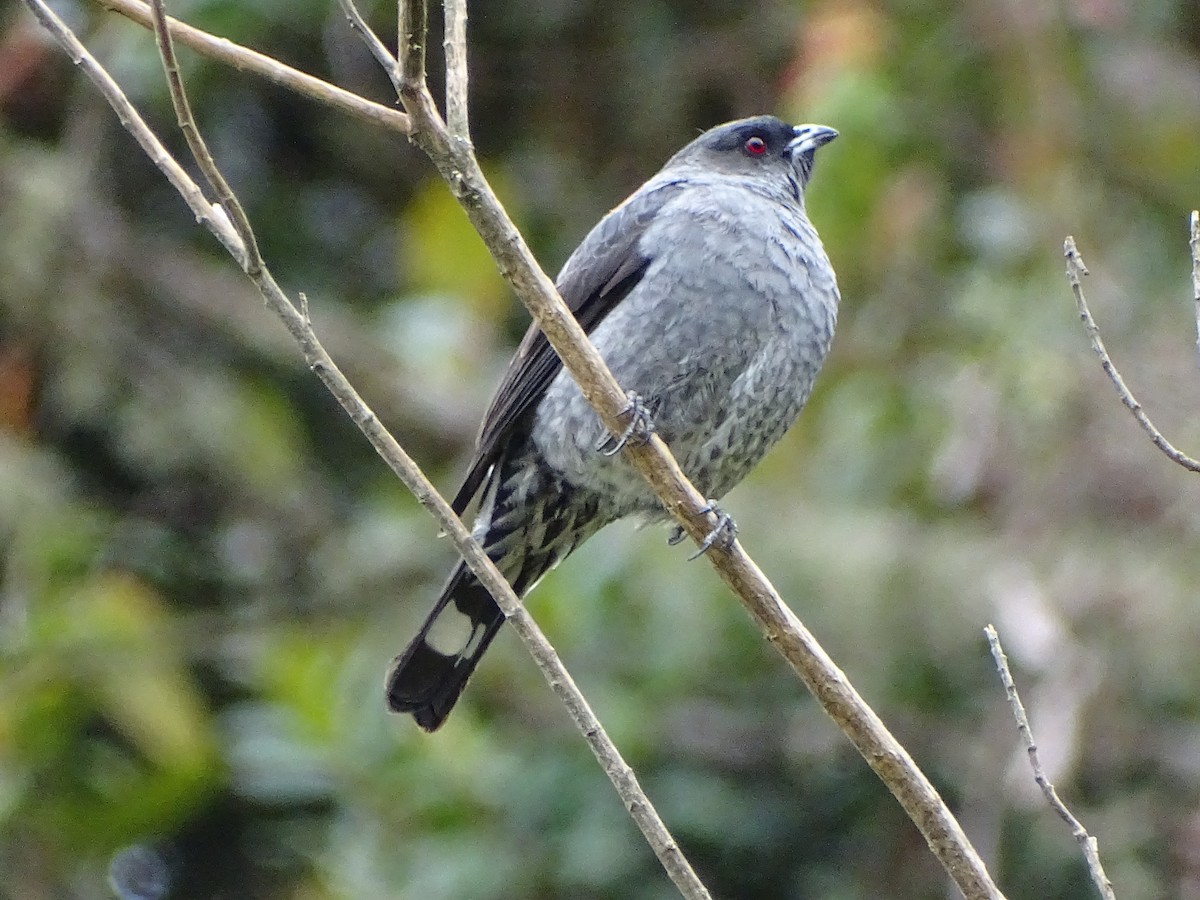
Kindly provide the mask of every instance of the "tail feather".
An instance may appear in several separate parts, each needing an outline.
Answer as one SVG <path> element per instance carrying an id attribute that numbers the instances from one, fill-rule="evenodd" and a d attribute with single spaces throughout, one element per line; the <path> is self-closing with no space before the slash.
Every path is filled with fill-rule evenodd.
<path id="1" fill-rule="evenodd" d="M 439 728 L 449 714 L 483 655 L 505 620 L 505 616 L 490 595 L 461 562 L 456 568 L 421 630 L 401 655 L 395 658 L 386 678 L 386 688 L 389 707 L 392 711 L 411 714 L 421 728 L 431 732 Z M 439 631 L 451 630 L 464 637 L 449 651 L 435 647 L 435 628 Z"/>
<path id="2" fill-rule="evenodd" d="M 385 681 L 390 710 L 412 715 L 422 729 L 433 731 L 441 726 L 465 688 L 467 682 L 505 620 L 504 613 L 462 561 L 456 567 L 419 633 L 400 656 L 396 657 Z M 497 477 L 494 499 L 487 507 L 486 526 L 476 528 L 484 533 L 483 546 L 520 598 L 525 596 L 541 576 L 612 518 L 598 514 L 598 498 L 589 494 L 574 494 L 556 481 L 551 487 L 538 480 L 530 481 L 529 466 L 518 466 L 515 473 L 504 468 Z"/>

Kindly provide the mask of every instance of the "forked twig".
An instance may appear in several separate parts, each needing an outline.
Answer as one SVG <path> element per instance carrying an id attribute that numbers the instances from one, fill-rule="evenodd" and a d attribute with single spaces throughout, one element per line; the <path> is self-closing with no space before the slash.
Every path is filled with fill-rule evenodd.
<path id="1" fill-rule="evenodd" d="M 1121 401 L 1154 443 L 1167 457 L 1189 471 L 1200 472 L 1200 463 L 1172 445 L 1153 424 L 1126 384 L 1109 356 L 1083 294 L 1081 279 L 1088 271 L 1078 251 L 1073 237 L 1067 236 L 1064 245 L 1064 254 L 1067 262 L 1066 273 L 1073 292 L 1078 310 L 1094 351 L 1100 360 L 1102 368 L 1113 384 Z M 1193 279 L 1200 277 L 1195 274 L 1198 265 L 1193 248 Z M 1200 282 L 1197 282 L 1197 296 L 1200 297 Z M 1200 309 L 1200 299 L 1196 303 Z M 1193 224 L 1196 216 L 1193 212 Z"/>
<path id="2" fill-rule="evenodd" d="M 1116 900 L 1112 885 L 1104 871 L 1099 855 L 1098 842 L 1084 827 L 1060 798 L 1041 765 L 1037 748 L 1024 706 L 1021 700 L 1010 670 L 1007 659 L 995 627 L 989 624 L 984 631 L 1022 740 L 1025 746 L 1035 781 L 1052 809 L 1067 823 L 1083 852 L 1089 873 L 1097 890 L 1104 900 Z"/>

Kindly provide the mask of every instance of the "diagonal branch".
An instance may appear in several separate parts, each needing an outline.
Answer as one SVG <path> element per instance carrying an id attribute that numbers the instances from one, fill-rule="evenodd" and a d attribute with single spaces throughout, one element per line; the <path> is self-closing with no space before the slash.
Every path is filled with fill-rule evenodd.
<path id="1" fill-rule="evenodd" d="M 736 594 L 770 643 L 779 651 L 905 809 L 961 892 L 968 898 L 1002 898 L 965 833 L 931 783 L 794 613 L 736 540 L 728 549 L 714 547 L 707 553 L 721 578 Z M 412 138 L 429 156 L 487 246 L 500 271 L 531 314 L 609 432 L 621 435 L 627 396 L 557 292 L 492 191 L 469 147 L 453 139 L 421 77 L 409 79 L 407 67 L 401 99 L 413 122 Z M 704 498 L 688 480 L 662 440 L 653 434 L 648 441 L 625 444 L 626 457 L 649 483 L 667 511 L 699 545 L 719 522 Z M 424 36 L 412 33 L 411 22 L 400 29 L 410 42 L 400 53 L 411 64 L 423 45 Z M 421 0 L 402 4 L 402 13 L 413 16 L 412 5 L 423 7 Z"/>
<path id="2" fill-rule="evenodd" d="M 376 34 L 370 27 L 352 0 L 338 0 L 339 5 L 347 17 L 353 30 L 357 31 L 374 58 L 387 75 L 397 93 L 400 88 L 400 74 L 398 62 Z"/>
<path id="3" fill-rule="evenodd" d="M 1067 263 L 1066 274 L 1074 295 L 1078 311 L 1094 351 L 1100 360 L 1102 368 L 1113 384 L 1121 401 L 1153 442 L 1168 458 L 1189 471 L 1200 472 L 1200 462 L 1174 447 L 1153 424 L 1138 401 L 1127 386 L 1108 354 L 1097 326 L 1092 316 L 1083 293 L 1081 279 L 1089 273 L 1071 235 L 1064 242 L 1064 253 Z M 1200 239 L 1196 238 L 1196 212 L 1192 214 L 1194 248 L 1200 245 Z M 1195 272 L 1199 265 L 1193 248 L 1193 280 L 1197 279 Z M 1197 285 L 1197 296 L 1200 297 L 1200 281 Z"/>
<path id="4" fill-rule="evenodd" d="M 240 260 L 245 257 L 245 248 L 228 217 L 220 207 L 211 205 L 201 190 L 155 136 L 119 86 L 58 16 L 41 0 L 27 1 L 27 6 L 45 29 L 53 36 L 76 66 L 93 82 L 116 113 L 119 121 L 135 139 L 149 158 L 179 193 L 192 211 L 197 221 L 209 230 L 234 258 Z"/>
<path id="5" fill-rule="evenodd" d="M 174 39 L 203 55 L 227 64 L 238 70 L 255 74 L 281 86 L 337 109 L 370 124 L 407 134 L 410 127 L 408 116 L 404 113 L 367 99 L 286 65 L 272 58 L 222 38 L 217 37 L 168 16 L 166 21 Z M 142 0 L 95 0 L 100 6 L 124 16 L 148 29 L 153 27 L 151 7 Z"/>
<path id="6" fill-rule="evenodd" d="M 984 631 L 1030 763 L 1035 781 L 1049 805 L 1071 829 L 1073 835 L 1082 848 L 1089 873 L 1098 892 L 1104 900 L 1115 900 L 1115 894 L 1100 860 L 1098 843 L 1095 837 L 1091 836 L 1062 800 L 1041 765 L 1037 747 L 1024 706 L 1021 700 L 1011 673 L 1006 655 L 994 626 L 988 625 Z"/>
<path id="7" fill-rule="evenodd" d="M 154 31 L 172 102 L 177 116 L 179 128 L 184 135 L 194 159 L 216 196 L 216 200 L 229 217 L 242 242 L 244 254 L 238 262 L 252 278 L 263 263 L 256 239 L 243 207 L 220 171 L 197 127 L 183 84 L 166 18 L 164 0 L 152 0 Z"/>

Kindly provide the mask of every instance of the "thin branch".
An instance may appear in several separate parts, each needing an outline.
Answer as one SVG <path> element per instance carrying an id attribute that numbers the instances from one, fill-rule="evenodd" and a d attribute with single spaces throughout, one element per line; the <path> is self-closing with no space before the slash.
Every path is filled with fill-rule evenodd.
<path id="1" fill-rule="evenodd" d="M 217 201 L 229 217 L 242 242 L 244 251 L 239 263 L 252 278 L 263 264 L 253 231 L 243 208 L 220 171 L 196 125 L 184 87 L 166 18 L 164 0 L 152 0 L 155 36 L 180 130 L 184 135 L 195 161 L 214 192 Z"/>
<path id="2" fill-rule="evenodd" d="M 466 0 L 444 0 L 445 35 L 444 44 L 446 71 L 446 120 L 450 133 L 460 140 L 469 141 L 468 86 L 467 42 L 466 38 L 467 12 Z"/>
<path id="3" fill-rule="evenodd" d="M 25 0 L 27 7 L 60 45 L 78 68 L 94 83 L 115 111 L 120 122 L 183 198 L 200 224 L 207 228 L 236 259 L 245 258 L 245 247 L 222 208 L 209 203 L 203 193 L 157 138 L 117 84 L 68 27 L 42 0 Z"/>
<path id="4" fill-rule="evenodd" d="M 1191 275 L 1194 299 L 1194 309 L 1197 326 L 1197 350 L 1200 354 L 1200 211 L 1192 210 L 1189 219 L 1189 243 L 1191 258 Z"/>
<path id="5" fill-rule="evenodd" d="M 961 892 L 968 898 L 1003 898 L 963 830 L 928 779 L 783 600 L 736 540 L 728 549 L 713 548 L 707 555 L 724 582 L 734 591 L 770 643 L 779 651 L 907 812 Z M 455 140 L 447 130 L 427 89 L 402 91 L 401 98 L 414 123 L 412 138 L 430 157 L 489 249 L 500 271 L 531 314 L 609 432 L 620 435 L 627 397 L 561 298 L 492 191 L 469 147 Z M 653 434 L 649 441 L 626 444 L 625 456 L 649 483 L 667 511 L 699 545 L 718 522 L 704 498 L 688 480 L 661 439 Z"/>
<path id="6" fill-rule="evenodd" d="M 405 134 L 410 130 L 409 118 L 405 113 L 371 101 L 226 39 L 217 37 L 173 18 L 167 18 L 172 38 L 205 56 L 223 62 L 238 70 L 251 73 L 348 114 L 364 122 Z M 93 0 L 102 7 L 117 13 L 149 29 L 154 26 L 149 5 L 141 0 Z"/>
<path id="7" fill-rule="evenodd" d="M 1041 765 L 1036 745 L 1024 706 L 1019 695 L 995 626 L 989 624 L 984 631 L 1028 756 L 1035 780 L 1052 809 L 1067 823 L 1081 848 L 1092 880 L 1101 897 L 1105 900 L 1115 900 L 1115 893 L 1101 863 L 1097 840 L 1091 836 L 1060 798 Z"/>
<path id="8" fill-rule="evenodd" d="M 1083 294 L 1081 279 L 1088 271 L 1078 251 L 1073 236 L 1067 236 L 1064 245 L 1064 254 L 1067 262 L 1066 274 L 1074 295 L 1079 314 L 1089 337 L 1093 349 L 1100 360 L 1102 368 L 1114 385 L 1120 399 L 1152 441 L 1166 456 L 1189 471 L 1200 472 L 1200 463 L 1173 446 L 1153 424 L 1127 386 L 1109 356 Z"/>
<path id="9" fill-rule="evenodd" d="M 418 92 L 426 90 L 426 55 L 425 51 L 428 27 L 428 13 L 427 0 L 399 0 L 398 20 L 399 26 L 398 54 L 400 59 L 402 87 L 400 92 L 402 99 L 406 91 Z"/>
<path id="10" fill-rule="evenodd" d="M 367 46 L 372 55 L 384 70 L 398 96 L 400 89 L 400 72 L 398 62 L 365 20 L 352 0 L 338 0 L 339 5 L 347 17 L 353 30 L 357 31 Z"/>
<path id="11" fill-rule="evenodd" d="M 633 770 L 625 763 L 554 650 L 498 570 L 447 503 L 350 384 L 326 352 L 310 325 L 307 296 L 300 294 L 300 309 L 286 296 L 264 264 L 246 271 L 267 303 L 300 346 L 306 362 L 372 444 L 381 457 L 448 534 L 474 574 L 498 601 L 512 626 L 598 757 L 630 812 L 687 900 L 708 900 L 709 896 L 640 786 Z M 193 208 L 208 208 L 200 190 L 162 148 L 116 84 L 42 0 L 25 0 L 26 4 L 101 88 L 123 123 L 154 158 L 157 153 L 173 165 L 171 181 Z M 239 262 L 244 253 L 225 216 L 219 216 L 230 242 L 221 241 Z M 186 102 L 177 106 L 181 128 L 197 130 Z M 230 190 L 232 205 L 240 206 Z"/>

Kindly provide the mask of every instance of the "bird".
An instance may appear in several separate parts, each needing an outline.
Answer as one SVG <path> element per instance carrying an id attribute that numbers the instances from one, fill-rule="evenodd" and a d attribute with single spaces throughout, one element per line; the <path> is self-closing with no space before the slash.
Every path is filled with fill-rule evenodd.
<path id="1" fill-rule="evenodd" d="M 798 418 L 832 342 L 839 300 L 835 273 L 803 203 L 817 150 L 839 136 L 832 127 L 812 124 L 794 125 L 766 115 L 727 122 L 707 130 L 672 156 L 660 171 L 600 220 L 566 261 L 556 280 L 557 289 L 630 398 L 628 431 L 616 437 L 607 431 L 535 323 L 528 328 L 484 417 L 468 470 L 451 505 L 459 516 L 479 497 L 473 535 L 519 597 L 525 597 L 543 575 L 603 527 L 629 515 L 651 522 L 669 519 L 646 482 L 617 451 L 635 434 L 658 433 L 711 506 L 741 481 Z M 415 639 L 393 661 L 386 678 L 387 704 L 393 712 L 411 714 L 419 727 L 431 733 L 443 724 L 506 618 L 494 600 L 460 559 Z M 705 543 L 730 539 L 735 526 L 718 509 L 723 529 Z"/>

